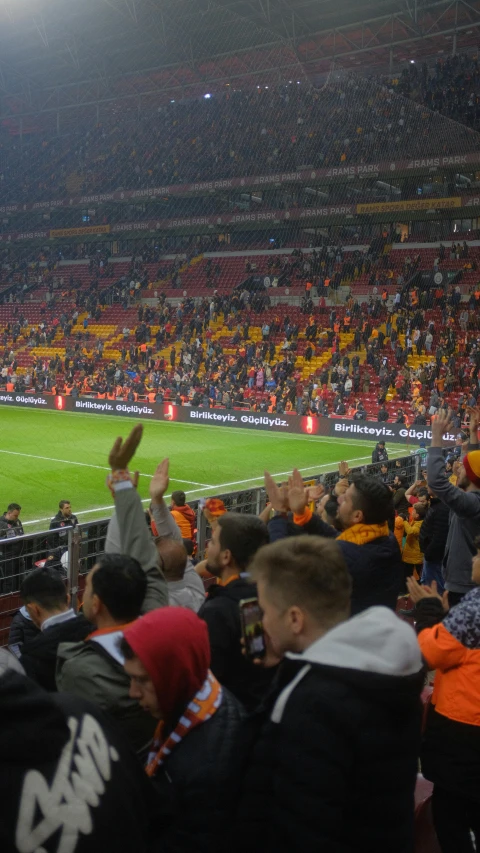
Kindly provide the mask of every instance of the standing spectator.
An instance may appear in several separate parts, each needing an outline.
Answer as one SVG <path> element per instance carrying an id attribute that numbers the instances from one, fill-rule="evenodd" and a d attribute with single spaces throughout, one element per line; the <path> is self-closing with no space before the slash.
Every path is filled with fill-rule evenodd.
<path id="1" fill-rule="evenodd" d="M 393 482 L 393 503 L 396 513 L 400 515 L 407 515 L 410 506 L 406 494 L 406 489 L 407 481 L 403 473 L 404 472 L 395 475 Z"/>
<path id="2" fill-rule="evenodd" d="M 65 527 L 71 527 L 75 528 L 78 524 L 78 520 L 72 511 L 70 500 L 61 500 L 59 503 L 59 510 L 50 523 L 49 529 L 59 531 L 53 542 L 50 542 L 50 547 L 60 547 L 64 552 L 67 547 L 67 530 L 64 530 Z"/>
<path id="3" fill-rule="evenodd" d="M 0 590 L 3 592 L 8 592 L 18 588 L 18 580 L 22 567 L 22 563 L 21 556 L 23 548 L 23 543 L 10 541 L 8 545 L 0 546 Z M 6 539 L 11 540 L 24 535 L 24 529 L 19 517 L 21 510 L 21 506 L 17 503 L 12 503 L 8 505 L 6 512 L 0 518 L 0 539 Z"/>
<path id="4" fill-rule="evenodd" d="M 177 490 L 172 493 L 171 498 L 171 513 L 182 534 L 182 538 L 193 541 L 195 537 L 195 531 L 196 517 L 194 512 L 190 506 L 186 503 L 186 496 L 183 491 Z"/>
<path id="5" fill-rule="evenodd" d="M 212 531 L 212 538 L 208 544 L 206 567 L 210 573 L 219 579 L 220 583 L 209 588 L 206 602 L 199 611 L 199 615 L 208 625 L 211 649 L 211 668 L 216 677 L 249 709 L 254 708 L 262 696 L 269 679 L 267 673 L 256 667 L 242 654 L 240 613 L 239 604 L 241 600 L 256 597 L 256 587 L 243 576 L 257 550 L 268 542 L 268 532 L 262 521 L 254 515 L 228 513 L 220 516 Z"/>
<path id="6" fill-rule="evenodd" d="M 365 850 L 369 853 L 402 853 L 413 848 L 413 802 L 420 735 L 419 696 L 424 681 L 421 657 L 412 629 L 386 608 L 373 608 L 350 619 L 351 580 L 338 543 L 313 536 L 280 541 L 260 550 L 252 563 L 252 575 L 257 581 L 264 626 L 273 654 L 283 658 L 273 689 L 256 716 L 257 737 L 246 775 L 237 829 L 240 839 L 238 849 L 244 849 L 254 835 L 256 849 L 284 853 L 294 850 L 315 851 Z"/>
<path id="7" fill-rule="evenodd" d="M 372 453 L 372 463 L 379 463 L 388 461 L 388 453 L 385 446 L 385 441 L 381 439 L 376 445 Z"/>
<path id="8" fill-rule="evenodd" d="M 474 450 L 467 453 L 460 466 L 456 487 L 450 483 L 445 471 L 445 461 L 442 449 L 443 435 L 452 429 L 448 412 L 440 409 L 432 424 L 432 442 L 428 452 L 428 483 L 433 492 L 450 510 L 450 520 L 443 564 L 443 575 L 450 606 L 457 604 L 473 587 L 471 576 L 471 560 L 475 550 L 474 541 L 480 530 L 480 450 Z"/>
<path id="9" fill-rule="evenodd" d="M 416 608 L 416 626 L 420 648 L 429 669 L 436 670 L 433 693 L 429 708 L 420 756 L 423 776 L 434 783 L 432 803 L 433 820 L 442 853 L 472 853 L 480 848 L 480 722 L 478 698 L 480 667 L 480 537 L 475 537 L 471 579 L 474 588 L 448 613 L 449 592 L 439 596 L 434 582 L 431 587 L 420 587 L 413 579 L 409 579 L 409 591 Z"/>
<path id="10" fill-rule="evenodd" d="M 421 529 L 426 512 L 426 507 L 417 503 L 413 508 L 411 523 L 404 520 L 404 531 L 406 539 L 402 554 L 402 559 L 405 572 L 405 582 L 408 577 L 415 576 L 418 580 L 421 575 L 423 564 L 423 554 L 420 549 L 419 538 Z"/>
<path id="11" fill-rule="evenodd" d="M 0 824 L 0 848 L 4 851 L 70 851 L 76 853 L 104 853 L 106 849 L 134 850 L 138 853 L 147 853 L 151 849 L 152 817 L 156 805 L 147 778 L 122 737 L 91 704 L 64 694 L 48 694 L 25 675 L 20 664 L 13 655 L 1 648 L 0 655 L 0 794 L 2 805 L 2 820 Z M 35 721 L 35 735 L 32 740 L 32 717 Z"/>
<path id="12" fill-rule="evenodd" d="M 223 853 L 227 848 L 238 796 L 247 732 L 243 724 L 244 713 L 239 702 L 217 680 L 209 668 L 210 652 L 206 624 L 188 609 L 167 607 L 152 612 L 126 629 L 120 646 L 125 659 L 125 670 L 130 679 L 130 696 L 154 719 L 156 726 L 146 770 L 159 794 L 158 830 L 154 838 L 159 850 L 189 853 L 194 850 Z"/>
<path id="13" fill-rule="evenodd" d="M 419 546 L 424 555 L 421 583 L 430 586 L 434 580 L 441 595 L 444 590 L 444 583 L 442 573 L 442 566 L 448 533 L 449 521 L 449 507 L 435 496 L 431 495 L 430 505 L 420 531 Z"/>

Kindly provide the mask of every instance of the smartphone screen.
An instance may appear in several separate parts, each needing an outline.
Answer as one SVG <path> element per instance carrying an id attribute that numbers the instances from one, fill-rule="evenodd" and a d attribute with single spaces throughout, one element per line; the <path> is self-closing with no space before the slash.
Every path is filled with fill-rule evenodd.
<path id="1" fill-rule="evenodd" d="M 266 651 L 262 619 L 262 611 L 256 598 L 255 598 L 240 601 L 240 610 L 242 625 L 242 629 L 247 657 L 252 658 L 264 657 Z"/>

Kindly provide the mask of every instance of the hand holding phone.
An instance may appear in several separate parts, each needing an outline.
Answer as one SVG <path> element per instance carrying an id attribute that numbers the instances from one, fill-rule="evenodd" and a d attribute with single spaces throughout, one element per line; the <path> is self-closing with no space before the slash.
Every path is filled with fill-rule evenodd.
<path id="1" fill-rule="evenodd" d="M 246 656 L 251 660 L 264 657 L 266 652 L 266 647 L 262 619 L 262 611 L 259 605 L 257 598 L 251 598 L 240 601 L 239 606 L 245 652 Z"/>

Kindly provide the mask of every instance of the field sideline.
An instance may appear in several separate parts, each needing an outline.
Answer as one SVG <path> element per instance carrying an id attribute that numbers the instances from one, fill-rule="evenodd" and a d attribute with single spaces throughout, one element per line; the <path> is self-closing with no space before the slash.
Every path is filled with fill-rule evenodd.
<path id="1" fill-rule="evenodd" d="M 1 429 L 0 445 L 2 513 L 10 501 L 22 505 L 21 518 L 27 533 L 44 527 L 57 510 L 59 499 L 71 499 L 73 510 L 82 522 L 108 516 L 112 508 L 111 495 L 105 485 L 108 453 L 117 435 L 126 436 L 137 420 L 128 417 L 106 416 L 97 417 L 87 414 L 0 407 Z M 190 499 L 261 485 L 265 468 L 276 476 L 285 476 L 296 466 L 306 475 L 334 470 L 338 461 L 343 458 L 355 466 L 370 462 L 375 441 L 303 436 L 207 425 L 184 424 L 165 421 L 148 421 L 145 425 L 143 438 L 132 465 L 140 473 L 139 490 L 143 500 L 148 501 L 148 481 L 159 461 L 167 455 L 170 459 L 170 490 L 183 489 Z M 390 458 L 409 454 L 408 446 L 393 445 L 389 448 Z"/>

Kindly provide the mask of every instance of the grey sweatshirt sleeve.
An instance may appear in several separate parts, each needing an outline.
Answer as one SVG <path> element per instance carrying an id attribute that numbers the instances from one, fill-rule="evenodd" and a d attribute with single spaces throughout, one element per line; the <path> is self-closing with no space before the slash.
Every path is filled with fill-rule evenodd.
<path id="1" fill-rule="evenodd" d="M 427 478 L 429 486 L 442 502 L 446 504 L 455 514 L 461 517 L 469 517 L 478 515 L 479 509 L 479 502 L 478 495 L 466 492 L 450 483 L 445 472 L 445 461 L 443 455 L 442 448 L 430 447 L 428 451 L 427 474 Z"/>
<path id="2" fill-rule="evenodd" d="M 129 485 L 126 489 L 123 483 L 119 483 L 122 488 L 114 487 L 115 491 L 116 518 L 120 537 L 121 551 L 138 560 L 147 577 L 147 589 L 142 610 L 142 614 L 168 604 L 168 591 L 166 581 L 159 567 L 157 549 L 146 524 L 144 511 L 140 497 L 136 489 Z"/>
<path id="3" fill-rule="evenodd" d="M 152 504 L 152 514 L 159 536 L 173 539 L 182 543 L 182 536 L 179 528 L 164 501 L 162 500 L 160 504 Z"/>

